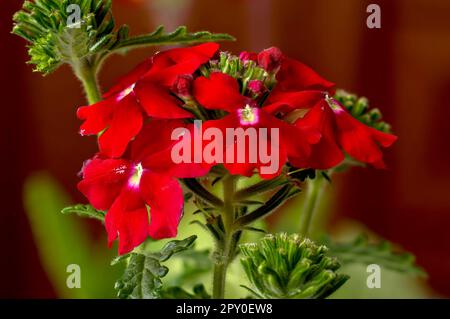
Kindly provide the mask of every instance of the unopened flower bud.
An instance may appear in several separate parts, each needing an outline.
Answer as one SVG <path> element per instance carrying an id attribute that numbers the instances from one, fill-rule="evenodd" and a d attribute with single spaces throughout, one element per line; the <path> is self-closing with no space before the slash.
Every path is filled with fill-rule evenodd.
<path id="1" fill-rule="evenodd" d="M 290 298 L 294 299 L 309 298 L 324 298 L 328 296 L 338 288 L 347 280 L 348 276 L 336 273 L 340 266 L 336 259 L 327 255 L 327 248 L 322 245 L 318 245 L 311 241 L 296 234 L 290 235 L 283 234 L 268 235 L 255 244 L 244 244 L 239 246 L 242 254 L 241 262 L 252 286 L 249 290 L 265 298 Z"/>
<path id="2" fill-rule="evenodd" d="M 191 97 L 192 83 L 193 79 L 192 75 L 186 74 L 184 75 L 178 75 L 172 87 L 172 91 L 181 98 L 186 99 Z"/>
<path id="3" fill-rule="evenodd" d="M 258 55 L 255 53 L 254 52 L 242 51 L 239 55 L 239 59 L 244 62 L 251 61 L 257 62 L 258 58 Z"/>
<path id="4" fill-rule="evenodd" d="M 267 71 L 270 72 L 274 71 L 274 70 L 278 69 L 281 64 L 282 56 L 283 56 L 281 50 L 275 47 L 271 47 L 262 51 L 258 54 L 258 64 Z"/>
<path id="5" fill-rule="evenodd" d="M 259 80 L 250 80 L 247 87 L 251 93 L 255 96 L 259 96 L 266 91 L 266 87 L 265 87 L 263 82 Z"/>

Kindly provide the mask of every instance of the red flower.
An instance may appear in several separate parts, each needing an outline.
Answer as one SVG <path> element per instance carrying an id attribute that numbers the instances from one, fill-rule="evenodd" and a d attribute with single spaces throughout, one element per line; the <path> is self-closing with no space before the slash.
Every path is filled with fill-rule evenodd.
<path id="1" fill-rule="evenodd" d="M 213 42 L 192 47 L 173 49 L 159 53 L 140 64 L 129 74 L 121 79 L 118 84 L 104 95 L 104 100 L 90 106 L 80 107 L 77 114 L 80 119 L 85 120 L 80 129 L 80 134 L 85 135 L 97 134 L 101 133 L 99 140 L 100 154 L 110 157 L 120 157 L 124 152 L 130 140 L 138 134 L 142 127 L 144 115 L 156 118 L 165 119 L 190 118 L 192 114 L 181 108 L 183 102 L 172 94 L 170 90 L 180 75 L 189 75 L 195 72 L 202 64 L 207 62 L 217 51 L 218 45 Z"/>
<path id="2" fill-rule="evenodd" d="M 354 118 L 334 99 L 324 98 L 333 92 L 334 84 L 322 78 L 310 68 L 300 62 L 284 57 L 276 77 L 278 82 L 266 101 L 269 105 L 264 107 L 270 114 L 280 116 L 289 119 L 296 109 L 307 113 L 304 117 L 294 116 L 296 126 L 305 129 L 317 129 L 321 134 L 320 142 L 311 146 L 312 150 L 310 157 L 290 157 L 290 163 L 297 167 L 309 167 L 319 169 L 326 169 L 338 165 L 344 158 L 343 150 L 354 158 L 362 162 L 369 163 L 378 168 L 384 167 L 380 147 L 388 147 L 394 143 L 397 137 L 393 135 L 381 132 L 365 125 Z"/>
<path id="3" fill-rule="evenodd" d="M 380 147 L 389 147 L 397 140 L 396 136 L 382 132 L 365 125 L 354 118 L 338 102 L 333 99 L 328 98 L 322 100 L 307 113 L 304 117 L 297 120 L 295 124 L 300 127 L 317 128 L 321 133 L 322 137 L 318 144 L 312 145 L 312 151 L 311 155 L 307 161 L 299 160 L 292 160 L 293 164 L 302 167 L 310 167 L 320 169 L 325 169 L 336 166 L 345 158 L 341 149 L 357 160 L 362 162 L 371 164 L 378 168 L 384 168 L 384 164 Z"/>
<path id="4" fill-rule="evenodd" d="M 240 94 L 238 82 L 230 76 L 219 72 L 212 72 L 209 78 L 203 77 L 199 77 L 194 81 L 193 92 L 194 96 L 199 103 L 207 109 L 228 111 L 226 112 L 230 113 L 221 119 L 207 121 L 203 124 L 203 128 L 217 128 L 222 132 L 222 136 L 227 136 L 226 130 L 229 128 L 235 129 L 252 127 L 258 129 L 264 128 L 268 129 L 267 133 L 266 140 L 262 141 L 268 148 L 273 147 L 278 148 L 279 160 L 278 166 L 276 172 L 268 173 L 261 172 L 261 168 L 266 165 L 258 158 L 254 161 L 250 161 L 251 154 L 248 149 L 248 144 L 246 150 L 236 149 L 242 146 L 235 143 L 226 146 L 225 154 L 229 148 L 234 148 L 234 157 L 233 161 L 225 161 L 224 166 L 229 170 L 231 174 L 237 174 L 247 176 L 251 176 L 256 168 L 258 169 L 261 176 L 265 178 L 270 178 L 279 174 L 288 157 L 293 156 L 299 158 L 308 157 L 310 150 L 310 144 L 318 141 L 319 135 L 301 128 L 297 128 L 271 115 L 263 108 L 259 108 L 253 100 Z M 246 156 L 244 163 L 239 163 L 236 157 L 240 150 Z M 271 132 L 272 128 L 278 129 L 279 135 L 278 141 L 272 137 Z"/>
<path id="5" fill-rule="evenodd" d="M 151 120 L 133 142 L 131 146 L 131 155 L 129 159 L 108 159 L 98 156 L 86 162 L 82 170 L 83 180 L 79 182 L 78 187 L 96 209 L 107 210 L 105 221 L 109 245 L 119 236 L 119 254 L 127 253 L 140 244 L 149 236 L 156 239 L 172 237 L 176 236 L 178 224 L 182 215 L 184 199 L 182 190 L 178 182 L 174 177 L 194 177 L 206 175 L 208 169 L 196 164 L 186 164 L 174 165 L 170 157 L 171 148 L 175 142 L 170 139 L 173 129 L 186 126 L 181 120 Z"/>

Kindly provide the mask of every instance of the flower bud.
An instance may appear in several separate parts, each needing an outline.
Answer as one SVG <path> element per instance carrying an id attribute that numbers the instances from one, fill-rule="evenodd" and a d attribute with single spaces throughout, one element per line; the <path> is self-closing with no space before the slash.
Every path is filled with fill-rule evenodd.
<path id="1" fill-rule="evenodd" d="M 191 96 L 192 88 L 192 83 L 193 79 L 192 75 L 186 74 L 184 75 L 178 75 L 172 86 L 172 91 L 181 98 L 184 99 L 189 99 L 192 95 Z"/>
<path id="2" fill-rule="evenodd" d="M 338 288 L 347 280 L 348 276 L 335 273 L 340 266 L 336 259 L 326 255 L 328 250 L 325 246 L 316 244 L 310 240 L 301 238 L 298 234 L 288 235 L 283 233 L 274 235 L 268 235 L 257 243 L 246 244 L 239 246 L 242 254 L 241 262 L 253 287 L 248 289 L 265 298 L 289 298 L 293 299 L 310 298 L 324 298 L 328 296 Z"/>
<path id="3" fill-rule="evenodd" d="M 250 80 L 247 86 L 248 90 L 252 93 L 254 97 L 257 97 L 264 93 L 266 90 L 266 88 L 261 80 Z"/>
<path id="4" fill-rule="evenodd" d="M 251 61 L 257 62 L 258 56 L 257 54 L 253 52 L 243 51 L 239 54 L 239 59 L 244 62 Z"/>
<path id="5" fill-rule="evenodd" d="M 282 56 L 283 56 L 281 50 L 275 47 L 271 47 L 262 51 L 258 54 L 258 64 L 267 71 L 271 72 L 278 69 L 279 68 L 281 64 Z"/>

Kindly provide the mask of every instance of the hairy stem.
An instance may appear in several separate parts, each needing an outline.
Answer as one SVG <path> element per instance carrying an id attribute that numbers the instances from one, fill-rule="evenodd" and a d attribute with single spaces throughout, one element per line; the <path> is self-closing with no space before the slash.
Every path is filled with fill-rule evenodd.
<path id="1" fill-rule="evenodd" d="M 234 230 L 233 226 L 235 217 L 234 204 L 233 204 L 236 187 L 236 177 L 229 175 L 223 179 L 223 201 L 224 203 L 222 211 L 222 218 L 224 226 L 224 238 L 218 242 L 215 253 L 213 280 L 213 298 L 218 299 L 223 299 L 225 291 L 226 273 L 229 265 L 233 259 L 237 243 L 236 236 L 234 236 Z"/>
<path id="2" fill-rule="evenodd" d="M 321 174 L 317 174 L 316 178 L 308 181 L 308 186 L 301 218 L 300 233 L 302 236 L 307 237 L 309 234 L 311 224 L 314 213 L 315 214 L 316 210 L 324 189 L 326 185 L 327 181 Z"/>
<path id="3" fill-rule="evenodd" d="M 101 93 L 97 79 L 97 69 L 90 64 L 87 60 L 83 59 L 78 63 L 73 63 L 72 66 L 76 75 L 81 82 L 89 104 L 93 104 L 100 101 L 102 97 Z"/>

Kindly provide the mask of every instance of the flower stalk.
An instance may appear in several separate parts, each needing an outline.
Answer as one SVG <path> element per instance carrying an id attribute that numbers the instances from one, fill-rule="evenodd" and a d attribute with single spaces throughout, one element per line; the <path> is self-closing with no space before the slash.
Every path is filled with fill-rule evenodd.
<path id="1" fill-rule="evenodd" d="M 328 182 L 324 176 L 319 172 L 314 179 L 309 179 L 307 183 L 307 190 L 304 204 L 303 208 L 303 212 L 301 216 L 300 229 L 299 233 L 305 238 L 309 237 L 309 234 L 312 222 L 313 217 L 317 210 L 318 205 L 320 202 L 323 193 L 327 183 Z"/>
<path id="2" fill-rule="evenodd" d="M 95 68 L 91 66 L 89 62 L 83 59 L 82 62 L 78 64 L 74 64 L 72 65 L 74 72 L 79 80 L 81 81 L 87 100 L 89 104 L 93 104 L 99 102 L 102 98 L 101 91 L 98 83 L 97 76 L 97 72 Z"/>
<path id="3" fill-rule="evenodd" d="M 235 218 L 234 196 L 236 191 L 236 176 L 228 175 L 222 180 L 223 188 L 223 214 L 221 215 L 224 226 L 224 234 L 223 239 L 218 241 L 214 257 L 213 288 L 213 293 L 212 297 L 216 299 L 223 299 L 225 292 L 226 273 L 229 265 L 234 258 L 237 242 L 235 241 L 234 226 L 233 226 Z"/>

